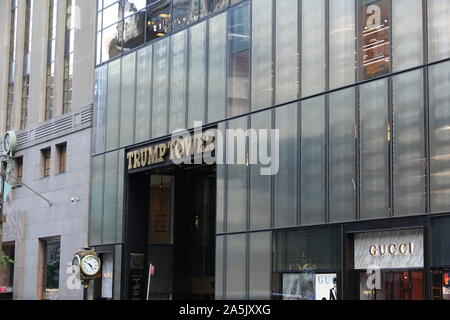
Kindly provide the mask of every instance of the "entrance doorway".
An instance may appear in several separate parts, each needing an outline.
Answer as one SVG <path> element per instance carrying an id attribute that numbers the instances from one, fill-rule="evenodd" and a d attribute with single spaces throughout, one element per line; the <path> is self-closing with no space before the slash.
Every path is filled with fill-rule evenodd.
<path id="1" fill-rule="evenodd" d="M 147 201 L 147 262 L 155 267 L 155 274 L 151 279 L 149 300 L 213 300 L 215 296 L 215 281 L 216 181 L 216 171 L 215 166 L 204 166 L 176 167 L 172 166 L 155 170 L 145 173 L 148 186 L 147 197 L 141 201 Z"/>
<path id="2" fill-rule="evenodd" d="M 367 272 L 360 272 L 360 300 L 424 300 L 424 270 L 382 270 L 380 273 L 380 280 L 378 289 L 371 289 L 367 282 L 372 282 Z"/>

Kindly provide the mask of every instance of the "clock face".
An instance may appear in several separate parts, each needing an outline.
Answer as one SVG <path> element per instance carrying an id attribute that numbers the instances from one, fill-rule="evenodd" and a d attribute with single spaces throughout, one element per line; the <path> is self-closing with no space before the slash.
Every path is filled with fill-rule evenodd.
<path id="1" fill-rule="evenodd" d="M 11 138 L 9 134 L 6 134 L 4 138 L 4 150 L 5 152 L 9 152 L 10 150 L 11 144 L 10 139 L 11 141 Z"/>
<path id="2" fill-rule="evenodd" d="M 93 276 L 97 274 L 100 270 L 100 260 L 96 257 L 91 255 L 87 255 L 89 256 L 84 257 L 81 262 L 81 270 L 85 275 L 89 276 Z"/>

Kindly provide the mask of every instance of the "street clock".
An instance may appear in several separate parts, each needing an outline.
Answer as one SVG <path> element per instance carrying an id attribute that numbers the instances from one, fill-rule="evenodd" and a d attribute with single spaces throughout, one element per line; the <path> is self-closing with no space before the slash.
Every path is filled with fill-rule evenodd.
<path id="1" fill-rule="evenodd" d="M 17 145 L 17 137 L 15 131 L 9 131 L 5 133 L 3 140 L 3 148 L 4 154 L 13 156 L 12 155 L 12 154 L 15 150 Z"/>
<path id="2" fill-rule="evenodd" d="M 89 285 L 89 281 L 97 278 L 101 271 L 101 261 L 96 252 L 90 249 L 84 248 L 86 249 L 79 250 L 75 255 L 72 261 L 72 271 L 76 274 L 80 276 L 80 279 L 84 287 L 87 288 Z"/>

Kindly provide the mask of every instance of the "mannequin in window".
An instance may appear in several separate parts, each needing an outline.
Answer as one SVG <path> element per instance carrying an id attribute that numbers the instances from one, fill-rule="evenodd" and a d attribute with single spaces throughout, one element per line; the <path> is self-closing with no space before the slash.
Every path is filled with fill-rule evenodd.
<path id="1" fill-rule="evenodd" d="M 336 278 L 334 278 L 333 281 L 333 288 L 330 289 L 330 299 L 328 300 L 337 300 L 337 289 Z"/>

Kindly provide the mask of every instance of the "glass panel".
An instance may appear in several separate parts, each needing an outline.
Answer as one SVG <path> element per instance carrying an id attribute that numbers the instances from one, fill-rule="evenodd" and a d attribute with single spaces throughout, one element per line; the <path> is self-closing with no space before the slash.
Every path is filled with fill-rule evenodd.
<path id="1" fill-rule="evenodd" d="M 391 20 L 390 13 L 391 9 L 390 0 L 359 0 L 359 27 L 358 34 L 360 47 L 358 48 L 359 56 L 358 60 L 360 65 L 359 72 L 359 80 L 369 79 L 389 73 L 391 69 Z"/>
<path id="2" fill-rule="evenodd" d="M 189 76 L 188 109 L 188 128 L 193 128 L 196 121 L 201 121 L 203 124 L 205 120 L 206 88 L 206 22 L 204 22 L 194 26 L 189 29 Z"/>
<path id="3" fill-rule="evenodd" d="M 226 171 L 228 167 L 224 164 L 217 163 L 217 188 L 216 195 L 217 193 L 216 204 L 216 233 L 219 234 L 224 232 L 225 206 L 225 198 L 226 190 L 225 186 L 227 175 Z M 226 126 L 224 122 L 218 124 L 218 130 L 225 136 Z M 221 146 L 225 149 L 225 145 Z M 224 154 L 227 150 L 223 150 Z M 226 154 L 223 155 L 226 156 Z"/>
<path id="4" fill-rule="evenodd" d="M 449 20 L 450 12 L 450 1 L 446 0 L 428 0 L 428 35 L 429 61 L 432 62 L 450 57 L 450 18 Z"/>
<path id="5" fill-rule="evenodd" d="M 450 172 L 450 107 L 450 62 L 429 67 L 429 82 L 430 112 L 430 162 L 431 168 L 430 172 L 431 188 L 431 212 L 448 211 L 450 208 L 450 182 L 449 178 Z"/>
<path id="6" fill-rule="evenodd" d="M 331 0 L 329 5 L 330 9 L 330 52 L 329 56 L 330 62 L 330 87 L 331 89 L 345 86 L 346 85 L 354 83 L 356 74 L 355 55 L 355 38 L 356 32 L 355 25 L 356 21 L 355 12 L 355 0 Z"/>
<path id="7" fill-rule="evenodd" d="M 323 96 L 318 98 L 313 99 L 302 102 L 301 113 L 301 225 L 321 223 L 325 222 L 325 100 Z"/>
<path id="8" fill-rule="evenodd" d="M 228 30 L 229 53 L 228 62 L 228 116 L 235 116 L 248 113 L 250 100 L 250 28 L 249 5 L 247 4 L 231 9 Z"/>
<path id="9" fill-rule="evenodd" d="M 153 88 L 159 88 L 153 91 L 152 128 L 152 137 L 154 138 L 166 135 L 168 130 L 168 125 L 167 121 L 168 113 L 168 74 L 169 70 L 168 65 L 168 38 L 162 39 L 164 40 L 159 41 L 154 44 L 153 71 Z"/>
<path id="10" fill-rule="evenodd" d="M 215 266 L 216 264 L 215 277 L 215 299 L 218 300 L 222 300 L 224 299 L 223 290 L 224 282 L 223 284 L 224 262 L 224 241 L 225 237 L 223 236 L 217 236 L 216 239 L 216 259 Z"/>
<path id="11" fill-rule="evenodd" d="M 199 17 L 199 0 L 172 0 L 172 7 L 173 19 L 172 17 L 173 29 L 174 31 L 182 28 L 188 25 L 197 21 Z"/>
<path id="12" fill-rule="evenodd" d="M 257 110 L 272 106 L 272 97 L 273 89 L 272 82 L 273 78 L 272 39 L 272 0 L 261 0 L 252 2 L 252 110 Z"/>
<path id="13" fill-rule="evenodd" d="M 431 248 L 432 266 L 450 266 L 450 232 L 449 234 L 450 226 L 450 217 L 444 217 L 442 218 L 435 218 L 431 220 Z"/>
<path id="14" fill-rule="evenodd" d="M 106 119 L 107 105 L 107 92 L 108 70 L 106 66 L 95 69 L 95 76 L 94 101 L 94 113 L 93 128 L 92 147 L 92 151 L 94 154 L 106 151 L 105 150 Z"/>
<path id="15" fill-rule="evenodd" d="M 172 35 L 170 39 L 171 43 L 171 66 L 170 77 L 171 81 L 170 92 L 170 133 L 176 130 L 182 129 L 186 129 L 186 92 L 187 88 L 186 84 L 187 78 L 187 32 L 185 30 Z"/>
<path id="16" fill-rule="evenodd" d="M 297 225 L 297 173 L 297 165 L 298 157 L 297 157 L 298 143 L 297 124 L 298 104 L 293 104 L 276 109 L 276 125 L 275 129 L 278 129 L 280 138 L 279 147 L 280 152 L 279 171 L 275 178 L 275 227 L 285 227 Z"/>
<path id="17" fill-rule="evenodd" d="M 356 132 L 355 109 L 355 89 L 351 88 L 330 94 L 329 101 L 329 184 L 329 198 L 330 204 L 329 209 L 330 221 L 335 222 L 352 221 L 356 219 Z"/>
<path id="18" fill-rule="evenodd" d="M 271 248 L 272 236 L 270 232 L 266 232 L 264 233 L 255 233 L 250 235 L 250 256 L 249 267 L 251 271 L 250 274 L 249 298 L 252 300 L 266 300 L 270 299 L 271 291 L 271 255 L 272 257 Z"/>
<path id="19" fill-rule="evenodd" d="M 275 1 L 276 5 L 276 77 L 276 105 L 290 101 L 294 101 L 298 98 L 299 88 L 299 66 L 298 21 L 299 0 L 284 0 L 282 1 Z"/>
<path id="20" fill-rule="evenodd" d="M 103 11 L 103 28 L 110 26 L 115 23 L 122 19 L 123 15 L 122 14 L 122 8 L 120 8 L 119 3 L 117 3 L 111 6 L 110 6 Z"/>
<path id="21" fill-rule="evenodd" d="M 392 48 L 393 62 L 393 72 L 413 67 L 423 63 L 423 37 L 422 0 L 394 0 L 392 3 L 392 19 L 393 23 L 392 32 L 392 38 L 393 44 Z"/>
<path id="22" fill-rule="evenodd" d="M 425 202 L 425 143 L 424 139 L 425 133 L 423 82 L 423 72 L 420 70 L 393 77 L 393 106 L 394 116 L 393 120 L 394 156 L 394 216 L 426 213 Z"/>
<path id="23" fill-rule="evenodd" d="M 135 142 L 137 143 L 149 140 L 150 136 L 151 110 L 151 95 L 152 91 L 151 87 L 152 79 L 152 46 L 148 46 L 143 49 L 138 51 L 137 55 L 137 66 L 136 95 L 136 113 L 135 122 L 136 126 L 135 131 Z"/>
<path id="24" fill-rule="evenodd" d="M 384 217 L 388 216 L 389 200 L 388 169 L 388 81 L 386 79 L 366 84 L 360 87 L 360 162 L 361 160 L 360 169 L 361 171 L 360 182 L 361 197 L 360 202 L 361 219 Z"/>
<path id="25" fill-rule="evenodd" d="M 271 225 L 271 176 L 265 176 L 261 175 L 262 166 L 258 160 L 258 165 L 252 164 L 250 167 L 250 226 L 251 230 L 260 229 L 268 229 Z M 263 135 L 259 135 L 259 129 L 272 129 L 272 110 L 262 112 L 251 116 L 251 128 L 255 130 L 259 137 L 257 142 L 250 142 L 250 146 L 256 144 L 260 146 L 255 149 L 257 153 L 261 152 L 261 146 L 263 154 L 267 149 L 267 155 L 271 155 L 270 144 L 270 136 Z M 259 159 L 258 154 L 252 155 L 250 150 L 249 156 L 252 158 Z"/>
<path id="26" fill-rule="evenodd" d="M 103 225 L 102 244 L 110 244 L 115 243 L 116 237 L 117 193 L 118 195 L 118 152 L 112 152 L 105 155 L 105 179 L 103 205 L 104 210 L 103 219 Z"/>
<path id="27" fill-rule="evenodd" d="M 209 49 L 208 58 L 209 62 L 208 71 L 208 123 L 214 122 L 220 120 L 225 119 L 226 115 L 226 60 L 227 44 L 226 40 L 227 30 L 227 14 L 225 13 L 209 19 Z"/>
<path id="28" fill-rule="evenodd" d="M 122 87 L 121 96 L 120 135 L 120 146 L 122 147 L 132 145 L 134 141 L 135 107 L 136 97 L 136 54 L 132 53 L 122 58 Z"/>
<path id="29" fill-rule="evenodd" d="M 103 213 L 103 209 L 104 177 L 104 167 L 105 159 L 104 155 L 100 155 L 102 156 L 92 157 L 91 180 L 90 212 L 89 217 L 89 245 L 93 246 L 102 244 Z"/>
<path id="30" fill-rule="evenodd" d="M 226 146 L 227 160 L 231 161 L 227 158 L 230 157 L 235 164 L 228 164 L 231 162 L 228 162 L 227 169 L 227 220 L 228 223 L 227 232 L 239 232 L 247 229 L 247 166 L 244 164 L 237 164 L 239 160 L 242 151 L 239 147 L 239 143 L 241 135 L 239 137 L 231 140 L 231 136 L 227 136 Z M 229 129 L 240 130 L 247 130 L 247 118 L 243 117 L 229 122 Z M 238 157 L 232 157 L 233 152 L 236 156 Z M 244 148 L 247 154 L 247 147 Z M 247 145 L 245 141 L 245 146 Z"/>
<path id="31" fill-rule="evenodd" d="M 227 255 L 226 284 L 226 300 L 232 300 L 245 299 L 246 295 L 246 234 L 240 234 L 238 235 L 231 235 L 227 236 Z"/>
<path id="32" fill-rule="evenodd" d="M 124 203 L 124 177 L 125 163 L 124 165 L 125 159 L 125 149 L 119 150 L 118 171 L 118 182 L 117 207 L 116 230 L 116 243 L 121 243 L 123 235 L 123 225 Z"/>
<path id="33" fill-rule="evenodd" d="M 326 86 L 325 81 L 326 64 L 325 61 L 325 10 L 325 0 L 303 0 L 302 3 L 302 85 L 302 95 L 303 97 L 324 91 Z"/>
<path id="34" fill-rule="evenodd" d="M 120 59 L 112 62 L 108 66 L 108 86 L 107 90 L 108 94 L 107 103 L 107 110 L 106 133 L 106 150 L 115 149 L 119 147 L 120 119 L 120 100 L 121 78 L 121 63 Z"/>

